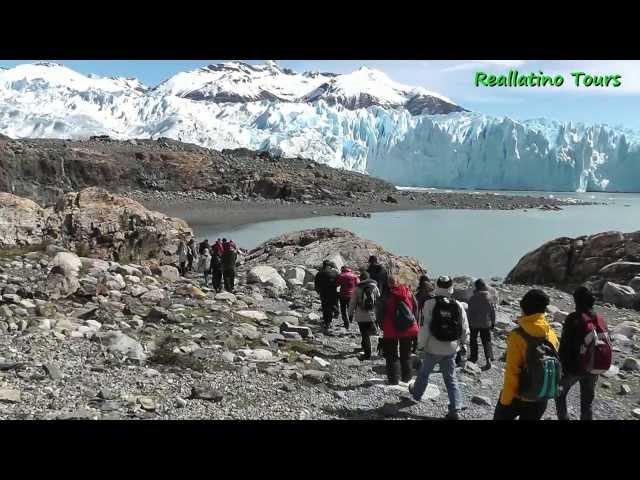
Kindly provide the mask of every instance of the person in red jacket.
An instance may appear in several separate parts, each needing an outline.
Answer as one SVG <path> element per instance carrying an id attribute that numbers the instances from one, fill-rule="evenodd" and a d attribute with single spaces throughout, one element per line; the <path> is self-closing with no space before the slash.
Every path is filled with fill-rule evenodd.
<path id="1" fill-rule="evenodd" d="M 340 288 L 339 299 L 341 314 L 345 329 L 349 329 L 350 324 L 352 319 L 348 316 L 348 307 L 351 299 L 359 282 L 358 278 L 350 269 L 345 266 L 342 266 L 340 274 L 337 279 L 337 284 Z"/>
<path id="2" fill-rule="evenodd" d="M 382 324 L 387 375 L 389 384 L 397 385 L 401 379 L 406 384 L 412 377 L 410 358 L 413 339 L 418 335 L 419 328 L 416 320 L 417 316 L 417 302 L 409 287 L 400 283 L 399 278 L 395 275 L 390 275 L 388 279 L 389 291 L 388 298 L 384 308 L 384 314 Z M 402 301 L 414 317 L 408 328 L 398 331 L 397 324 L 398 308 Z"/>

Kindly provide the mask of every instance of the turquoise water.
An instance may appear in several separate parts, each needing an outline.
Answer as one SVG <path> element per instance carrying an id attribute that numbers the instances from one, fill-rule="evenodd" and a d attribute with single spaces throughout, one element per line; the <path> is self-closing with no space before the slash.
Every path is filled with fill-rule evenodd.
<path id="1" fill-rule="evenodd" d="M 608 205 L 580 206 L 569 206 L 558 212 L 535 210 L 521 211 L 450 210 L 426 210 L 376 213 L 369 219 L 336 216 L 262 222 L 223 232 L 200 225 L 195 232 L 197 237 L 232 237 L 242 248 L 253 248 L 268 239 L 287 232 L 318 227 L 341 227 L 378 243 L 396 254 L 413 256 L 419 259 L 431 274 L 468 275 L 482 277 L 505 276 L 523 255 L 549 240 L 564 236 L 572 237 L 610 230 L 618 230 L 626 232 L 640 230 L 640 194 L 581 193 L 571 194 L 564 193 L 552 194 L 546 192 L 539 195 L 604 202 Z M 532 194 L 532 192 L 509 192 L 516 194 Z"/>

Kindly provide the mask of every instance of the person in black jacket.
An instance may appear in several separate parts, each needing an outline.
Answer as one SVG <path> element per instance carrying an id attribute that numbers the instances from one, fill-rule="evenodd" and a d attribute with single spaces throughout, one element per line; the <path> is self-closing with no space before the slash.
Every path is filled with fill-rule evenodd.
<path id="1" fill-rule="evenodd" d="M 376 282 L 380 290 L 380 297 L 376 304 L 376 320 L 378 327 L 382 328 L 382 322 L 384 315 L 385 306 L 389 295 L 388 278 L 388 274 L 385 268 L 380 264 L 379 264 L 376 256 L 373 255 L 369 257 L 367 272 L 370 278 Z M 384 347 L 383 343 L 384 339 L 380 336 L 378 343 L 378 356 L 382 356 Z"/>
<path id="2" fill-rule="evenodd" d="M 325 260 L 320 270 L 316 275 L 314 281 L 315 285 L 315 289 L 318 293 L 320 297 L 322 306 L 324 327 L 328 329 L 335 314 L 338 310 L 338 304 L 337 281 L 338 273 L 331 261 Z"/>
<path id="3" fill-rule="evenodd" d="M 585 287 L 579 287 L 573 294 L 576 310 L 566 317 L 564 322 L 560 341 L 559 354 L 563 370 L 563 376 L 561 382 L 561 394 L 556 400 L 556 409 L 559 420 L 569 420 L 567 408 L 567 396 L 572 386 L 579 381 L 580 391 L 581 420 L 593 420 L 592 405 L 595 395 L 595 389 L 598 376 L 587 372 L 582 371 L 579 360 L 581 347 L 584 343 L 585 322 L 582 315 L 585 314 L 591 318 L 595 316 L 593 309 L 595 298 L 591 292 Z"/>
<path id="4" fill-rule="evenodd" d="M 227 292 L 233 293 L 235 285 L 235 277 L 236 269 L 237 253 L 231 244 L 231 242 L 225 244 L 225 249 L 221 257 L 223 275 L 224 287 Z"/>
<path id="5" fill-rule="evenodd" d="M 222 253 L 218 250 L 214 249 L 211 254 L 211 266 L 210 264 L 212 279 L 212 285 L 216 292 L 220 293 L 222 289 L 223 268 L 222 263 Z"/>

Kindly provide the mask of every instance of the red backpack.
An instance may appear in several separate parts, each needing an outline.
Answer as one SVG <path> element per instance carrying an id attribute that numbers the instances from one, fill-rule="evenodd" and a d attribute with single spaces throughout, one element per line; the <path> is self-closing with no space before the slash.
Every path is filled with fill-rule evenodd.
<path id="1" fill-rule="evenodd" d="M 593 317 L 583 312 L 582 317 L 584 328 L 584 339 L 580 349 L 579 361 L 582 371 L 593 374 L 602 374 L 610 369 L 612 362 L 612 347 L 605 321 L 599 313 Z"/>

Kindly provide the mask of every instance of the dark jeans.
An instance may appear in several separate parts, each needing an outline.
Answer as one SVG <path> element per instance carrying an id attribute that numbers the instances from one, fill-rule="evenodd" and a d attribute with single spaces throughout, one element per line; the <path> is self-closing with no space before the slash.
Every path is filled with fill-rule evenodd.
<path id="1" fill-rule="evenodd" d="M 561 394 L 556 400 L 556 407 L 557 415 L 559 420 L 569 420 L 567 405 L 567 396 L 572 386 L 579 382 L 580 386 L 580 405 L 581 409 L 580 420 L 593 420 L 592 404 L 595 396 L 595 389 L 598 377 L 598 375 L 586 374 L 584 375 L 567 375 L 561 379 Z"/>
<path id="2" fill-rule="evenodd" d="M 226 270 L 223 272 L 224 278 L 224 287 L 227 292 L 232 292 L 234 291 L 235 279 L 235 269 L 231 270 Z"/>
<path id="3" fill-rule="evenodd" d="M 503 405 L 498 401 L 494 414 L 494 420 L 514 420 L 519 417 L 519 420 L 540 420 L 546 411 L 547 405 L 547 400 L 536 402 L 527 402 L 514 398 L 511 404 L 507 406 Z"/>
<path id="4" fill-rule="evenodd" d="M 349 325 L 353 319 L 348 316 L 348 314 L 347 310 L 351 299 L 348 297 L 346 298 L 341 296 L 339 297 L 340 309 L 342 318 L 345 328 L 349 329 Z"/>
<path id="5" fill-rule="evenodd" d="M 493 355 L 491 339 L 491 329 L 487 328 L 478 329 L 476 328 L 470 328 L 470 355 L 469 360 L 473 363 L 477 363 L 478 357 L 478 345 L 477 341 L 479 335 L 484 349 L 485 359 L 487 363 L 494 360 Z"/>
<path id="6" fill-rule="evenodd" d="M 361 344 L 363 352 L 365 358 L 370 358 L 372 353 L 371 342 L 371 336 L 376 335 L 377 331 L 373 322 L 359 322 L 358 326 L 362 337 Z"/>
<path id="7" fill-rule="evenodd" d="M 400 380 L 407 382 L 412 378 L 412 374 L 410 361 L 411 349 L 413 337 L 405 338 L 385 338 L 383 346 L 385 354 L 387 376 L 390 384 L 394 385 L 398 384 Z M 398 355 L 399 348 L 399 357 Z"/>
<path id="8" fill-rule="evenodd" d="M 323 322 L 327 327 L 331 324 L 332 320 L 336 315 L 338 306 L 338 300 L 337 296 L 333 297 L 327 297 L 321 296 L 321 303 L 323 314 Z"/>
<path id="9" fill-rule="evenodd" d="M 215 290 L 219 292 L 221 290 L 222 282 L 222 270 L 218 269 L 213 269 L 211 273 L 212 279 L 212 285 Z"/>
<path id="10" fill-rule="evenodd" d="M 180 262 L 179 265 L 179 271 L 180 275 L 184 276 L 186 273 L 186 262 Z"/>
<path id="11" fill-rule="evenodd" d="M 204 285 L 207 286 L 208 286 L 208 282 L 209 272 L 210 271 L 206 270 L 202 273 L 204 273 Z"/>

